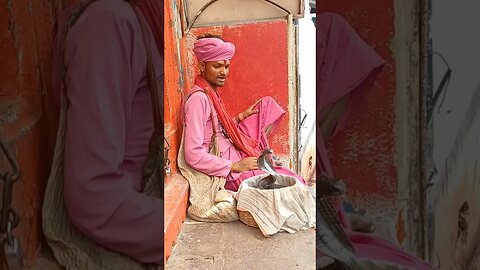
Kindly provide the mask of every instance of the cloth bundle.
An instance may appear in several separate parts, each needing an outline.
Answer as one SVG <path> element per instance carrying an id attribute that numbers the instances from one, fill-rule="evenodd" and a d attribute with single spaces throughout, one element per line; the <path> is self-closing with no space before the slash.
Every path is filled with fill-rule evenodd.
<path id="1" fill-rule="evenodd" d="M 316 227 L 315 212 L 315 201 L 308 188 L 291 176 L 281 175 L 277 176 L 277 184 L 286 185 L 287 187 L 277 189 L 263 190 L 256 188 L 257 181 L 267 176 L 267 174 L 263 174 L 247 179 L 241 184 L 236 195 L 237 203 L 237 210 L 242 211 L 248 211 L 253 217 L 259 228 L 265 236 L 269 236 L 281 231 L 285 231 L 291 233 Z"/>

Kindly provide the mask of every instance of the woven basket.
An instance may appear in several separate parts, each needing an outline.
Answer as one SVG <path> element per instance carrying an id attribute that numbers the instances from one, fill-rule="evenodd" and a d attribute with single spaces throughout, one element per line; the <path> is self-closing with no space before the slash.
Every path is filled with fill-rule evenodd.
<path id="1" fill-rule="evenodd" d="M 259 228 L 251 213 L 247 211 L 241 210 L 237 208 L 237 210 L 240 221 L 247 225 L 251 227 L 258 228 Z M 261 174 L 263 175 L 257 175 L 245 180 L 241 185 L 239 189 L 240 193 L 242 189 L 245 185 L 245 188 L 256 188 L 257 184 L 255 183 L 260 179 L 266 176 L 266 174 Z M 278 183 L 287 186 L 286 188 L 290 187 L 288 186 L 293 186 L 296 182 L 295 178 L 291 176 L 284 176 L 281 178 L 276 180 L 281 182 Z M 264 192 L 268 192 L 270 191 L 266 191 Z"/>
<path id="2" fill-rule="evenodd" d="M 255 228 L 259 228 L 258 225 L 254 219 L 250 212 L 246 211 L 239 210 L 237 209 L 238 210 L 238 214 L 240 221 L 247 225 Z"/>

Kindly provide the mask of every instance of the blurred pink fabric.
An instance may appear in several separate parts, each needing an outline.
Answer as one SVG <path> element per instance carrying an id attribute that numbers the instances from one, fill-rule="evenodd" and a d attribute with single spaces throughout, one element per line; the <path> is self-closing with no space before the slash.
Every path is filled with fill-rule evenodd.
<path id="1" fill-rule="evenodd" d="M 69 105 L 66 117 L 65 151 L 64 158 L 64 195 L 66 207 L 71 223 L 86 236 L 100 245 L 117 252 L 128 255 L 141 262 L 148 263 L 163 262 L 163 241 L 164 208 L 162 200 L 149 197 L 140 192 L 143 169 L 148 153 L 148 144 L 153 131 L 153 120 L 152 103 L 146 79 L 146 53 L 141 30 L 136 14 L 126 1 L 108 0 L 100 0 L 91 4 L 85 11 L 68 34 L 65 46 L 66 83 L 65 95 Z M 58 103 L 60 99 L 61 81 L 60 66 L 60 54 L 64 51 L 56 37 L 52 71 L 53 93 Z M 163 60 L 157 50 L 152 50 L 153 57 L 159 80 L 163 81 Z M 154 38 L 150 32 L 151 47 L 155 48 Z M 58 29 L 62 29 L 66 18 L 62 18 Z"/>
<path id="2" fill-rule="evenodd" d="M 320 119 L 320 113 L 331 105 L 345 96 L 349 94 L 349 100 L 330 138 L 323 138 L 320 129 L 320 124 L 317 120 L 317 174 L 322 172 L 327 173 L 331 178 L 335 176 L 325 148 L 325 141 L 336 135 L 345 125 L 348 118 L 356 108 L 373 85 L 374 81 L 386 62 L 369 46 L 341 16 L 333 13 L 320 13 L 317 19 L 317 113 L 317 119 Z M 373 235 L 354 232 L 350 229 L 349 221 L 343 207 L 343 203 L 340 199 L 335 201 L 335 208 L 338 213 L 340 220 L 349 236 L 359 258 L 366 258 L 389 262 L 419 270 L 434 269 L 418 258 L 403 251 L 397 246 L 387 241 Z"/>

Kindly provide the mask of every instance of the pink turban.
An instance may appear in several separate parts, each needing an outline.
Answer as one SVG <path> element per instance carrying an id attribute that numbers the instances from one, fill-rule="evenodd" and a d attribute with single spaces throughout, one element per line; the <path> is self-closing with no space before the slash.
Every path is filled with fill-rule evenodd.
<path id="1" fill-rule="evenodd" d="M 220 39 L 216 38 L 203 38 L 197 40 L 194 45 L 193 51 L 200 62 L 208 62 L 229 60 L 232 58 L 235 52 L 235 45 L 229 42 L 225 42 Z"/>

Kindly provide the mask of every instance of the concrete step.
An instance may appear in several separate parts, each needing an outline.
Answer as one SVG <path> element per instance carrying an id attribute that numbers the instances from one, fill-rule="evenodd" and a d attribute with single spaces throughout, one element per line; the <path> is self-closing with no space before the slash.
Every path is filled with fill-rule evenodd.
<path id="1" fill-rule="evenodd" d="M 272 270 L 293 269 L 315 269 L 315 233 L 314 229 L 302 231 L 292 234 L 284 232 L 278 233 L 268 238 L 264 236 L 258 228 L 249 227 L 239 221 L 228 223 L 202 223 L 187 219 L 184 223 L 177 244 L 173 247 L 173 252 L 165 268 L 169 270 L 197 269 L 214 270 L 218 269 L 227 270 L 252 269 Z"/>

